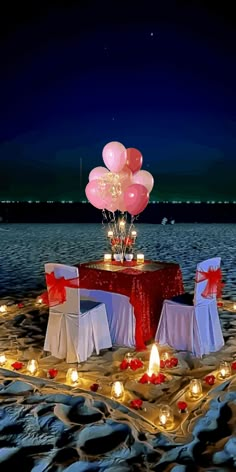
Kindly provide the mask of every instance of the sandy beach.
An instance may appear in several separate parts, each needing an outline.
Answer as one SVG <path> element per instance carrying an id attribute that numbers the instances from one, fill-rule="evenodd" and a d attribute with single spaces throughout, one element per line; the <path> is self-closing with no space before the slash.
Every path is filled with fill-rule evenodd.
<path id="1" fill-rule="evenodd" d="M 233 260 L 227 257 L 236 229 L 233 225 L 226 225 L 224 234 L 211 256 L 218 255 L 222 257 L 225 286 L 219 311 L 225 343 L 224 347 L 220 352 L 198 359 L 185 352 L 174 352 L 169 349 L 170 356 L 178 359 L 178 366 L 161 369 L 167 380 L 159 385 L 143 385 L 138 382 L 148 367 L 151 344 L 144 352 L 132 353 L 144 363 L 138 370 L 121 369 L 121 363 L 130 349 L 117 347 L 101 352 L 100 356 L 93 356 L 86 362 L 78 366 L 79 384 L 75 386 L 69 385 L 66 376 L 69 365 L 43 353 L 43 346 L 48 316 L 48 309 L 36 303 L 38 291 L 27 290 L 22 283 L 22 292 L 17 288 L 11 295 L 2 294 L 0 305 L 7 305 L 6 313 L 0 313 L 0 339 L 1 353 L 5 353 L 7 361 L 0 369 L 0 471 L 9 470 L 11 465 L 23 471 L 45 472 L 54 471 L 112 471 L 116 472 L 153 470 L 181 472 L 190 470 L 227 471 L 235 470 L 236 465 L 235 422 L 236 388 L 236 370 L 232 369 L 232 375 L 223 381 L 218 378 L 218 368 L 221 360 L 225 360 L 234 365 L 236 349 L 236 312 L 234 308 L 235 284 Z M 154 247 L 164 261 L 171 257 L 180 262 L 186 289 L 193 290 L 193 277 L 192 268 L 197 260 L 216 244 L 216 229 L 213 225 L 205 226 L 209 238 L 204 242 L 203 225 L 181 227 L 164 229 L 156 227 L 158 244 Z M 174 418 L 172 426 L 167 428 L 160 425 L 159 412 L 161 404 L 167 404 L 173 408 Z M 189 381 L 194 377 L 202 380 L 203 392 L 199 399 L 193 401 L 188 394 Z M 111 399 L 111 384 L 118 379 L 124 383 L 125 395 L 121 402 Z M 150 232 L 155 230 L 144 226 L 140 246 L 148 252 Z M 39 367 L 35 377 L 27 373 L 27 361 L 34 358 L 38 361 Z M 204 379 L 210 373 L 216 376 L 214 385 L 208 385 Z M 130 402 L 137 399 L 142 400 L 140 409 L 135 410 Z M 48 369 L 56 369 L 58 373 L 54 379 L 48 379 Z M 187 403 L 186 410 L 181 413 L 177 404 L 181 401 Z M 24 262 L 19 257 L 18 261 L 22 281 Z M 12 364 L 16 361 L 23 363 L 20 370 L 14 370 Z M 55 256 L 48 245 L 48 258 Z M 163 255 L 171 240 L 173 246 Z M 160 355 L 167 349 L 159 346 Z M 90 252 L 89 257 L 95 249 L 90 244 Z M 64 253 L 63 262 L 69 262 Z M 67 250 L 71 257 L 71 249 L 69 245 Z"/>

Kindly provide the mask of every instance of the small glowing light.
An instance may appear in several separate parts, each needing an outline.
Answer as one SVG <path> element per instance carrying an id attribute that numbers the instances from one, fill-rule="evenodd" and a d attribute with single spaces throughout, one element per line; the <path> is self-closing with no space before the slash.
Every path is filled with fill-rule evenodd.
<path id="1" fill-rule="evenodd" d="M 115 399 L 122 399 L 124 395 L 124 388 L 123 383 L 119 381 L 115 381 L 112 385 L 111 393 L 111 397 Z"/>
<path id="2" fill-rule="evenodd" d="M 37 304 L 42 304 L 43 303 L 43 299 L 40 297 L 38 297 L 36 301 Z"/>
<path id="3" fill-rule="evenodd" d="M 153 374 L 157 375 L 159 373 L 160 369 L 160 358 L 157 346 L 156 344 L 153 344 L 151 350 L 149 362 L 149 365 L 147 373 L 150 378 L 152 375 Z"/>
<path id="4" fill-rule="evenodd" d="M 134 229 L 132 232 L 131 230 L 131 236 L 132 238 L 136 238 L 137 237 L 137 233 Z"/>
<path id="5" fill-rule="evenodd" d="M 236 303 L 233 304 L 233 308 L 236 312 Z"/>
<path id="6" fill-rule="evenodd" d="M 144 254 L 140 254 L 142 253 L 138 254 L 137 255 L 137 263 L 144 263 Z"/>
<path id="7" fill-rule="evenodd" d="M 29 361 L 27 365 L 27 371 L 32 375 L 33 375 L 37 372 L 38 368 L 38 362 L 36 360 L 33 359 L 29 360 Z"/>
<path id="8" fill-rule="evenodd" d="M 106 262 L 110 262 L 112 259 L 112 255 L 110 254 L 104 254 L 104 261 Z"/>
<path id="9" fill-rule="evenodd" d="M 69 384 L 74 385 L 78 384 L 79 379 L 79 375 L 77 369 L 73 368 L 69 368 L 67 372 L 66 379 Z"/>
<path id="10" fill-rule="evenodd" d="M 5 354 L 1 354 L 0 357 L 0 366 L 3 366 L 6 362 L 6 358 Z"/>
<path id="11" fill-rule="evenodd" d="M 165 361 L 169 359 L 169 353 L 168 352 L 164 352 L 161 356 L 161 358 L 164 362 Z"/>
<path id="12" fill-rule="evenodd" d="M 229 363 L 225 361 L 223 361 L 220 363 L 218 377 L 222 380 L 227 379 L 231 374 L 231 367 Z"/>
<path id="13" fill-rule="evenodd" d="M 108 237 L 111 238 L 113 237 L 113 231 L 109 230 L 107 234 Z"/>
<path id="14" fill-rule="evenodd" d="M 159 416 L 159 421 L 161 426 L 164 427 L 169 426 L 167 425 L 172 425 L 174 421 L 174 418 L 172 409 L 167 405 L 162 405 L 161 407 L 160 405 Z"/>
<path id="15" fill-rule="evenodd" d="M 121 230 L 124 230 L 126 224 L 125 220 L 120 220 L 119 225 Z"/>
<path id="16" fill-rule="evenodd" d="M 195 399 L 198 399 L 200 396 L 202 392 L 202 385 L 200 380 L 198 379 L 193 379 L 190 381 L 189 388 L 189 392 L 191 397 Z"/>
<path id="17" fill-rule="evenodd" d="M 6 313 L 7 311 L 7 305 L 1 305 L 0 308 L 0 312 L 2 313 Z"/>

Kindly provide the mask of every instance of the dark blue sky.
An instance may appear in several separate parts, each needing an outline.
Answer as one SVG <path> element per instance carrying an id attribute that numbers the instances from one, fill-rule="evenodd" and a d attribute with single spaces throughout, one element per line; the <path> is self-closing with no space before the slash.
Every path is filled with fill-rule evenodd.
<path id="1" fill-rule="evenodd" d="M 36 2 L 32 8 L 24 7 L 24 2 L 14 11 L 5 11 L 1 18 L 0 137 L 1 199 L 37 200 L 82 199 L 89 172 L 95 165 L 102 165 L 102 148 L 108 141 L 118 140 L 128 147 L 136 147 L 142 151 L 144 159 L 143 168 L 153 173 L 156 181 L 152 196 L 156 200 L 204 200 L 213 199 L 236 200 L 235 180 L 236 170 L 235 97 L 236 67 L 235 56 L 236 34 L 233 11 L 213 2 L 173 1 L 131 2 L 76 2 L 67 2 L 67 7 L 43 6 Z M 80 168 L 82 162 L 83 176 L 81 189 Z"/>

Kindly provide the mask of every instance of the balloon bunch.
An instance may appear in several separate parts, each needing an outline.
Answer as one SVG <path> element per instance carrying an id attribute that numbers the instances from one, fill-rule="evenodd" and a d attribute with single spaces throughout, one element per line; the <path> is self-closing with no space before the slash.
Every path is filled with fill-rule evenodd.
<path id="1" fill-rule="evenodd" d="M 96 208 L 101 209 L 105 209 L 113 213 L 117 210 L 124 212 L 128 212 L 133 216 L 137 215 L 145 209 L 149 201 L 149 196 L 154 184 L 153 176 L 147 170 L 141 170 L 143 159 L 141 152 L 134 148 L 130 148 L 126 149 L 124 145 L 118 142 L 109 142 L 103 149 L 102 156 L 106 167 L 97 167 L 92 170 L 89 175 L 89 182 L 86 187 L 85 191 L 88 201 Z"/>

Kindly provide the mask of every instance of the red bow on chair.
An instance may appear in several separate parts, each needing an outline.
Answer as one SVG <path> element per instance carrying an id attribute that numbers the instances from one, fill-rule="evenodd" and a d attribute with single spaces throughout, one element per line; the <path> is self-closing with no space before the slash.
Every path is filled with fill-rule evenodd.
<path id="1" fill-rule="evenodd" d="M 207 280 L 207 283 L 205 288 L 201 295 L 206 298 L 213 298 L 214 296 L 221 297 L 221 293 L 222 287 L 223 285 L 221 281 L 222 277 L 222 273 L 220 268 L 216 269 L 210 267 L 207 272 L 201 271 L 197 271 L 196 276 L 196 283 L 201 282 Z"/>
<path id="2" fill-rule="evenodd" d="M 64 303 L 66 300 L 66 288 L 79 288 L 79 277 L 71 279 L 65 279 L 64 277 L 56 278 L 54 272 L 46 274 L 46 278 L 47 290 L 41 296 L 43 303 L 51 307 Z"/>

